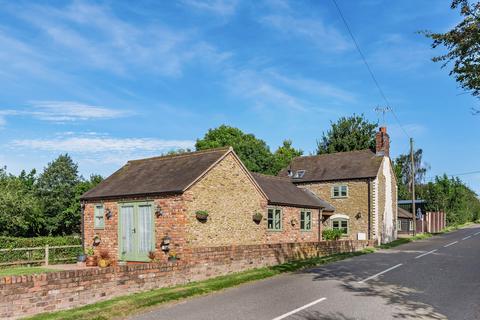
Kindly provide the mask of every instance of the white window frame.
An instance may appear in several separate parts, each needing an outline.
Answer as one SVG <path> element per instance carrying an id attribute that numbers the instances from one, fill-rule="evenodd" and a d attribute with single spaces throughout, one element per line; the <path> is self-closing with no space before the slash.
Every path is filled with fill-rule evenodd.
<path id="1" fill-rule="evenodd" d="M 413 231 L 414 229 L 414 224 L 413 220 L 409 220 L 409 231 Z"/>
<path id="2" fill-rule="evenodd" d="M 105 212 L 103 204 L 95 204 L 94 209 L 94 229 L 104 229 L 105 227 Z M 100 217 L 101 214 L 102 219 L 100 220 L 96 217 Z"/>
<path id="3" fill-rule="evenodd" d="M 346 184 L 339 184 L 341 185 L 336 185 L 332 186 L 331 193 L 331 197 L 334 198 L 347 198 L 348 196 L 348 185 Z M 338 195 L 335 195 L 336 191 L 337 190 Z M 344 195 L 343 196 L 343 191 L 344 191 Z M 343 188 L 344 190 L 342 190 Z"/>

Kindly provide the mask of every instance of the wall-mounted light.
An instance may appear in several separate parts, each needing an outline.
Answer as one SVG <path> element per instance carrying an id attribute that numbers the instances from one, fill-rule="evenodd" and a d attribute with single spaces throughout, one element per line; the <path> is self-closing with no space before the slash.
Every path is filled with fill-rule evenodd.
<path id="1" fill-rule="evenodd" d="M 168 252 L 170 249 L 170 243 L 171 239 L 168 235 L 166 236 L 162 239 L 162 241 L 161 250 L 165 252 Z"/>
<path id="2" fill-rule="evenodd" d="M 111 210 L 109 209 L 111 208 L 106 208 L 105 213 L 106 218 L 109 220 L 111 219 L 113 215 Z"/>
<path id="3" fill-rule="evenodd" d="M 361 212 L 358 212 L 355 217 L 357 218 L 355 219 L 360 219 L 362 216 Z"/>
<path id="4" fill-rule="evenodd" d="M 157 205 L 155 209 L 155 214 L 157 218 L 164 215 L 164 213 L 160 205 Z"/>

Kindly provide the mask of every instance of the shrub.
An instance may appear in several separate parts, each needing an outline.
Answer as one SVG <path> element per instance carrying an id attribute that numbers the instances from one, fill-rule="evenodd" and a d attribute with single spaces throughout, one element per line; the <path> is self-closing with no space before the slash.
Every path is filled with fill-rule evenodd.
<path id="1" fill-rule="evenodd" d="M 81 244 L 81 238 L 77 236 L 47 237 L 22 238 L 16 237 L 8 237 L 0 236 L 0 249 L 26 248 L 43 247 L 48 244 L 50 246 L 79 245 Z M 0 257 L 0 263 L 31 260 L 43 261 L 45 257 L 45 250 L 41 249 L 36 250 L 22 251 L 13 251 L 1 252 Z M 77 256 L 82 253 L 82 248 L 60 248 L 58 249 L 49 249 L 49 256 L 51 263 L 59 263 L 74 262 Z"/>
<path id="2" fill-rule="evenodd" d="M 343 234 L 341 230 L 337 229 L 326 229 L 322 231 L 322 236 L 323 240 L 339 240 L 342 235 Z"/>

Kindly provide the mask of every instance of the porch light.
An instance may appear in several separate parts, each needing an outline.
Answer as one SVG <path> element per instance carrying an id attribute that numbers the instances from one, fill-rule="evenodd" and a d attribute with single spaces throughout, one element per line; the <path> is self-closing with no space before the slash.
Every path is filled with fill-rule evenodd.
<path id="1" fill-rule="evenodd" d="M 358 212 L 355 217 L 357 218 L 355 219 L 360 219 L 362 217 L 362 213 L 360 212 Z"/>
<path id="2" fill-rule="evenodd" d="M 163 244 L 168 245 L 170 244 L 171 239 L 168 235 L 166 236 L 162 239 Z"/>
<path id="3" fill-rule="evenodd" d="M 164 215 L 164 213 L 160 205 L 157 205 L 155 210 L 155 214 L 157 218 Z"/>
<path id="4" fill-rule="evenodd" d="M 113 215 L 111 210 L 108 208 L 107 207 L 105 214 L 107 219 L 109 220 L 111 219 Z"/>
<path id="5" fill-rule="evenodd" d="M 168 235 L 166 236 L 162 239 L 161 250 L 165 252 L 167 252 L 171 249 L 169 248 L 171 239 Z"/>

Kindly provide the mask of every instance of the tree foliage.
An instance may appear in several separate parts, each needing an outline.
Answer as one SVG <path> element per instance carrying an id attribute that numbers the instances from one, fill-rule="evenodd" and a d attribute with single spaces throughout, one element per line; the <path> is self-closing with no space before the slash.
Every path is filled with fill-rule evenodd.
<path id="1" fill-rule="evenodd" d="M 461 224 L 470 221 L 475 221 L 480 219 L 480 201 L 475 193 L 458 178 L 450 178 L 446 175 L 441 176 L 436 176 L 434 182 L 427 183 L 422 190 L 421 197 L 427 201 L 427 210 L 438 211 L 444 211 L 446 214 L 448 224 Z"/>
<path id="2" fill-rule="evenodd" d="M 411 180 L 412 175 L 411 172 L 411 159 L 410 154 L 400 154 L 393 162 L 393 168 L 397 179 L 398 187 L 398 193 L 399 199 L 407 199 L 411 198 L 412 181 Z M 423 149 L 418 149 L 414 151 L 415 185 L 421 185 L 424 181 L 426 172 L 430 169 L 429 165 L 423 162 Z"/>
<path id="3" fill-rule="evenodd" d="M 302 155 L 303 151 L 299 149 L 295 149 L 292 145 L 292 140 L 284 140 L 282 145 L 274 152 L 273 157 L 273 166 L 272 170 L 271 170 L 273 174 L 277 174 L 280 170 L 287 167 L 294 158 Z"/>
<path id="4" fill-rule="evenodd" d="M 252 134 L 246 134 L 239 129 L 224 125 L 222 125 L 217 128 L 208 130 L 208 131 L 202 139 L 197 139 L 195 146 L 197 150 L 202 150 L 227 146 L 231 146 L 243 162 L 248 169 L 254 172 L 271 173 L 272 163 L 273 158 L 269 148 L 265 141 L 258 139 Z"/>
<path id="5" fill-rule="evenodd" d="M 103 178 L 94 174 L 87 180 L 78 175 L 77 165 L 72 160 L 69 155 L 61 155 L 45 167 L 42 173 L 38 177 L 35 170 L 28 172 L 23 171 L 17 176 L 7 173 L 5 168 L 0 169 L 0 235 L 20 237 L 27 237 L 51 235 L 61 235 L 79 233 L 81 221 L 80 196 L 100 182 Z"/>
<path id="6" fill-rule="evenodd" d="M 450 75 L 454 76 L 456 80 L 462 88 L 472 93 L 473 96 L 480 97 L 480 2 L 471 3 L 467 0 L 454 0 L 451 5 L 452 10 L 459 8 L 464 19 L 450 30 L 444 33 L 423 32 L 425 35 L 433 40 L 432 47 L 436 48 L 440 46 L 447 48 L 447 52 L 432 59 L 435 62 L 442 62 L 442 68 L 453 62 L 453 67 L 450 72 Z"/>
<path id="7" fill-rule="evenodd" d="M 331 122 L 331 128 L 325 133 L 324 131 L 321 141 L 317 141 L 317 154 L 322 154 L 340 152 L 369 149 L 375 149 L 375 137 L 377 124 L 369 121 L 362 115 L 353 114 L 351 117 L 342 117 L 335 122 Z"/>
<path id="8" fill-rule="evenodd" d="M 287 166 L 293 158 L 302 155 L 304 151 L 293 148 L 291 140 L 284 140 L 282 145 L 273 154 L 264 140 L 256 138 L 255 135 L 245 133 L 239 129 L 230 126 L 222 125 L 209 130 L 202 139 L 197 139 L 195 146 L 197 150 L 202 150 L 221 147 L 231 146 L 247 168 L 251 171 L 274 175 Z"/>

